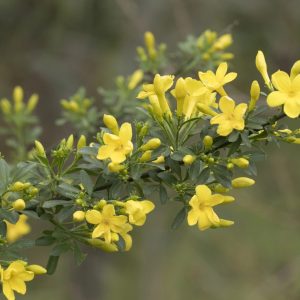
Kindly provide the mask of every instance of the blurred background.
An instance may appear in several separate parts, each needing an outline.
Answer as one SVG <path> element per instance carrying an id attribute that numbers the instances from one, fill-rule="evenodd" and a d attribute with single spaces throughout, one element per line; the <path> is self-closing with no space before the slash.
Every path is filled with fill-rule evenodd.
<path id="1" fill-rule="evenodd" d="M 68 126 L 58 130 L 54 123 L 59 116 L 60 109 L 59 100 L 70 96 L 81 86 L 85 86 L 89 95 L 101 106 L 101 98 L 96 91 L 99 86 L 110 88 L 114 85 L 114 79 L 118 74 L 128 75 L 135 69 L 135 47 L 143 43 L 143 31 L 151 30 L 160 42 L 166 42 L 171 49 L 188 34 L 198 35 L 207 28 L 221 32 L 233 24 L 234 45 L 231 49 L 236 55 L 232 68 L 240 74 L 236 83 L 240 90 L 248 91 L 251 81 L 258 77 L 254 64 L 254 58 L 258 49 L 264 50 L 272 72 L 279 68 L 289 70 L 293 62 L 300 58 L 300 2 L 296 0 L 254 0 L 250 1 L 232 0 L 223 1 L 211 0 L 75 0 L 0 0 L 0 97 L 10 97 L 14 85 L 24 86 L 27 96 L 36 91 L 41 97 L 38 113 L 44 127 L 42 142 L 51 145 L 71 132 Z M 64 256 L 54 276 L 44 276 L 29 284 L 29 293 L 22 299 L 91 300 L 147 300 L 184 299 L 227 300 L 231 299 L 268 300 L 300 299 L 300 241 L 299 237 L 300 221 L 300 164 L 299 145 L 283 145 L 280 149 L 270 148 L 268 161 L 260 163 L 256 186 L 236 193 L 238 201 L 230 206 L 221 208 L 221 216 L 236 221 L 236 225 L 227 230 L 210 230 L 202 232 L 184 225 L 174 232 L 170 228 L 172 218 L 178 209 L 176 202 L 160 207 L 149 217 L 146 226 L 133 231 L 134 246 L 130 253 L 104 254 L 99 251 L 90 251 L 87 260 L 79 267 L 75 268 L 72 257 Z M 36 263 L 46 264 L 47 252 L 42 248 L 30 255 Z"/>

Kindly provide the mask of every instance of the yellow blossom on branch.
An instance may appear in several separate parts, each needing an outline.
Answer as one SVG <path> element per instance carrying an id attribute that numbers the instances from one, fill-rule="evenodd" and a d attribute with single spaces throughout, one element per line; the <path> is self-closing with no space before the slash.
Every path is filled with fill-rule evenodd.
<path id="1" fill-rule="evenodd" d="M 88 223 L 95 225 L 98 225 L 94 229 L 92 233 L 92 238 L 103 237 L 106 243 L 111 243 L 112 239 L 112 233 L 119 233 L 124 232 L 123 228 L 127 221 L 127 217 L 123 215 L 117 216 L 115 213 L 115 209 L 112 204 L 108 204 L 103 207 L 102 212 L 93 209 L 87 211 L 85 217 Z"/>
<path id="2" fill-rule="evenodd" d="M 291 118 L 297 118 L 300 114 L 300 75 L 298 75 L 292 79 L 288 74 L 282 71 L 276 71 L 272 76 L 272 82 L 277 91 L 271 92 L 267 98 L 267 102 L 270 107 L 275 107 L 283 105 L 283 108 L 286 115 Z"/>
<path id="3" fill-rule="evenodd" d="M 232 199 L 233 197 L 221 195 L 222 194 L 212 194 L 210 188 L 206 185 L 198 185 L 196 188 L 196 195 L 193 196 L 189 202 L 191 209 L 188 213 L 187 222 L 188 220 L 188 225 L 192 226 L 198 223 L 199 230 L 204 230 L 209 228 L 213 226 L 218 228 L 220 225 L 220 219 L 214 211 L 213 207 L 220 204 L 224 202 L 231 202 L 226 200 L 226 198 Z"/>
<path id="4" fill-rule="evenodd" d="M 19 220 L 14 224 L 11 223 L 6 220 L 5 220 L 7 227 L 6 237 L 9 243 L 12 243 L 16 241 L 25 235 L 28 235 L 26 234 L 30 233 L 31 229 L 28 223 L 27 222 L 28 218 L 27 216 L 22 214 L 22 215 L 19 216 Z"/>
<path id="5" fill-rule="evenodd" d="M 130 154 L 133 150 L 133 145 L 131 141 L 132 139 L 132 126 L 128 123 L 123 123 L 119 131 L 118 135 L 106 133 L 103 136 L 104 145 L 100 147 L 98 152 L 97 159 L 102 160 L 110 158 L 113 163 L 121 163 L 126 160 L 126 156 Z"/>
<path id="6" fill-rule="evenodd" d="M 220 98 L 219 108 L 223 112 L 213 117 L 210 121 L 211 124 L 219 124 L 217 131 L 218 134 L 222 136 L 228 136 L 234 129 L 239 130 L 243 130 L 245 126 L 244 115 L 247 109 L 247 104 L 243 103 L 239 104 L 236 107 L 234 100 L 226 96 Z"/>
<path id="7" fill-rule="evenodd" d="M 227 72 L 228 66 L 226 62 L 224 62 L 220 64 L 215 73 L 213 71 L 209 70 L 207 72 L 203 73 L 204 72 L 199 72 L 199 77 L 202 82 L 205 86 L 211 90 L 216 91 L 221 95 L 223 96 L 227 95 L 223 87 L 226 84 L 232 81 L 237 77 L 237 73 L 233 72 L 226 74 Z"/>
<path id="8" fill-rule="evenodd" d="M 129 216 L 129 222 L 137 226 L 143 226 L 146 220 L 146 215 L 152 211 L 155 207 L 155 206 L 151 201 L 147 200 L 139 201 L 130 200 L 125 203 L 126 212 Z"/>

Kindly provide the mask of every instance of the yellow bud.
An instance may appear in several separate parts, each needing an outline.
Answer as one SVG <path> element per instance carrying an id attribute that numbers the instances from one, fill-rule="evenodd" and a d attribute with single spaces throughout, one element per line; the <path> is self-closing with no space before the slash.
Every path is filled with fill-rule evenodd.
<path id="1" fill-rule="evenodd" d="M 240 168 L 247 168 L 249 165 L 249 161 L 247 159 L 243 158 L 235 158 L 231 159 L 231 161 L 232 163 Z"/>
<path id="2" fill-rule="evenodd" d="M 213 46 L 215 50 L 222 50 L 228 48 L 232 43 L 233 42 L 231 34 L 225 34 L 223 35 L 219 38 L 218 39 Z"/>
<path id="3" fill-rule="evenodd" d="M 234 58 L 234 54 L 232 53 L 223 53 L 223 55 L 222 53 L 220 57 L 221 61 L 223 61 L 230 60 Z"/>
<path id="4" fill-rule="evenodd" d="M 103 199 L 102 199 L 98 202 L 98 206 L 100 209 L 104 207 L 107 203 L 107 201 Z"/>
<path id="5" fill-rule="evenodd" d="M 26 270 L 33 272 L 35 275 L 39 275 L 46 274 L 47 272 L 47 270 L 41 266 L 37 265 L 30 265 L 26 267 Z"/>
<path id="6" fill-rule="evenodd" d="M 33 94 L 29 99 L 28 101 L 27 108 L 28 111 L 31 112 L 34 110 L 38 102 L 39 98 L 40 97 L 36 94 Z"/>
<path id="7" fill-rule="evenodd" d="M 234 168 L 234 164 L 232 163 L 228 163 L 227 166 L 226 166 L 228 170 L 232 170 Z"/>
<path id="8" fill-rule="evenodd" d="M 300 75 L 300 60 L 299 60 L 295 62 L 291 69 L 291 73 L 290 74 L 292 81 L 299 73 Z"/>
<path id="9" fill-rule="evenodd" d="M 81 135 L 77 143 L 77 151 L 86 146 L 86 137 L 83 135 Z"/>
<path id="10" fill-rule="evenodd" d="M 212 116 L 216 116 L 218 114 L 207 105 L 203 103 L 198 103 L 197 106 L 200 112 L 202 112 L 204 114 Z"/>
<path id="11" fill-rule="evenodd" d="M 104 114 L 103 119 L 103 121 L 106 127 L 112 131 L 112 133 L 117 135 L 119 132 L 119 128 L 118 123 L 115 117 L 111 115 Z"/>
<path id="12" fill-rule="evenodd" d="M 139 159 L 140 162 L 147 162 L 151 160 L 151 156 L 152 152 L 151 150 L 146 150 L 148 151 L 145 151 Z"/>
<path id="13" fill-rule="evenodd" d="M 152 161 L 153 163 L 160 164 L 165 162 L 165 159 L 163 155 L 160 156 L 155 160 Z"/>
<path id="14" fill-rule="evenodd" d="M 219 226 L 222 227 L 228 227 L 234 225 L 234 221 L 222 219 L 220 219 L 220 221 Z"/>
<path id="15" fill-rule="evenodd" d="M 196 157 L 197 156 L 192 155 L 188 155 L 190 154 L 186 155 L 183 157 L 183 161 L 185 165 L 190 165 L 195 161 Z"/>
<path id="16" fill-rule="evenodd" d="M 83 211 L 77 211 L 73 213 L 73 221 L 76 222 L 80 222 L 84 221 L 85 217 L 85 212 Z"/>
<path id="17" fill-rule="evenodd" d="M 177 81 L 175 87 L 174 92 L 173 96 L 174 95 L 177 101 L 177 108 L 176 112 L 178 116 L 181 116 L 183 112 L 184 102 L 185 97 L 187 94 L 186 88 L 185 87 L 185 83 L 184 79 L 180 77 Z"/>
<path id="18" fill-rule="evenodd" d="M 145 44 L 148 51 L 149 55 L 151 59 L 155 59 L 157 54 L 156 52 L 155 45 L 155 38 L 153 34 L 151 32 L 147 31 L 144 35 Z"/>
<path id="19" fill-rule="evenodd" d="M 129 80 L 128 87 L 129 90 L 133 90 L 141 81 L 143 78 L 144 74 L 142 70 L 140 69 L 137 70 L 131 75 Z"/>
<path id="20" fill-rule="evenodd" d="M 106 243 L 103 241 L 99 239 L 87 239 L 87 243 L 94 247 L 99 248 L 107 252 L 117 252 L 118 250 L 117 246 L 114 244 L 110 244 Z"/>
<path id="21" fill-rule="evenodd" d="M 153 150 L 157 149 L 161 144 L 161 142 L 159 138 L 154 138 L 150 139 L 147 143 L 146 141 L 146 144 L 142 145 L 141 148 L 142 151 Z"/>
<path id="22" fill-rule="evenodd" d="M 0 103 L 2 112 L 5 114 L 9 114 L 11 111 L 11 102 L 10 104 L 9 100 L 5 99 L 2 99 Z"/>
<path id="23" fill-rule="evenodd" d="M 207 150 L 211 149 L 213 142 L 213 138 L 211 136 L 207 135 L 206 135 L 203 140 L 203 145 L 204 143 L 205 150 Z"/>
<path id="24" fill-rule="evenodd" d="M 113 173 L 118 173 L 125 168 L 125 166 L 117 163 L 111 162 L 108 165 L 108 170 Z"/>
<path id="25" fill-rule="evenodd" d="M 260 72 L 264 80 L 265 84 L 269 86 L 270 82 L 270 79 L 267 70 L 267 66 L 264 55 L 262 51 L 258 51 L 257 56 L 256 54 L 256 59 L 255 61 L 257 70 Z"/>
<path id="26" fill-rule="evenodd" d="M 143 61 L 147 61 L 147 56 L 144 49 L 141 47 L 137 47 L 137 53 L 139 57 L 140 60 Z"/>
<path id="27" fill-rule="evenodd" d="M 36 151 L 39 156 L 46 157 L 46 155 L 45 150 L 43 146 L 40 142 L 36 140 L 35 143 L 35 145 Z"/>
<path id="28" fill-rule="evenodd" d="M 254 80 L 251 85 L 250 94 L 251 98 L 249 106 L 249 111 L 252 111 L 255 107 L 260 95 L 260 88 L 259 83 L 255 80 Z"/>
<path id="29" fill-rule="evenodd" d="M 16 182 L 11 186 L 10 190 L 15 192 L 20 191 L 21 191 L 26 188 L 25 187 L 25 186 L 23 182 L 18 181 Z"/>
<path id="30" fill-rule="evenodd" d="M 230 190 L 219 183 L 217 184 L 216 184 L 214 188 L 215 192 L 220 193 L 226 193 Z"/>
<path id="31" fill-rule="evenodd" d="M 233 196 L 224 196 L 223 201 L 224 205 L 226 203 L 230 203 L 236 200 L 235 199 Z"/>
<path id="32" fill-rule="evenodd" d="M 12 207 L 16 210 L 21 211 L 25 209 L 26 205 L 25 201 L 22 199 L 18 199 L 16 200 L 12 203 Z"/>
<path id="33" fill-rule="evenodd" d="M 74 137 L 72 133 L 68 138 L 66 142 L 66 148 L 70 150 L 73 148 L 74 141 Z"/>
<path id="34" fill-rule="evenodd" d="M 232 180 L 232 186 L 235 188 L 240 188 L 249 187 L 255 184 L 255 181 L 253 179 L 245 177 L 239 177 Z"/>
<path id="35" fill-rule="evenodd" d="M 295 138 L 293 142 L 292 143 L 296 144 L 300 144 L 300 138 Z"/>
<path id="36" fill-rule="evenodd" d="M 78 103 L 73 100 L 71 100 L 70 102 L 69 100 L 68 110 L 69 110 L 76 113 L 80 111 L 80 109 Z"/>
<path id="37" fill-rule="evenodd" d="M 30 195 L 33 196 L 37 195 L 39 191 L 38 188 L 34 187 L 30 187 L 28 192 L 29 192 Z"/>
<path id="38" fill-rule="evenodd" d="M 16 86 L 13 91 L 13 99 L 15 103 L 15 104 L 22 103 L 23 101 L 24 95 L 22 87 L 18 86 Z"/>

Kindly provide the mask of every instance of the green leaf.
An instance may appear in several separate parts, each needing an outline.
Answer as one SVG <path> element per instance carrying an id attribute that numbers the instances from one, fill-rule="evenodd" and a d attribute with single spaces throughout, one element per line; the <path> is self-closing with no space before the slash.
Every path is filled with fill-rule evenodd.
<path id="1" fill-rule="evenodd" d="M 7 186 L 9 183 L 9 167 L 5 160 L 4 159 L 0 159 L 0 187 L 1 193 L 5 191 Z"/>
<path id="2" fill-rule="evenodd" d="M 71 248 L 71 246 L 69 242 L 65 242 L 60 244 L 59 244 L 54 247 L 51 252 L 51 256 L 59 256 L 64 253 L 69 251 Z"/>
<path id="3" fill-rule="evenodd" d="M 199 184 L 203 184 L 207 183 L 208 180 L 210 176 L 210 170 L 207 166 L 206 169 L 205 167 L 197 178 L 197 183 Z"/>
<path id="4" fill-rule="evenodd" d="M 9 211 L 5 209 L 1 208 L 0 209 L 0 218 L 6 220 L 11 223 L 14 224 L 18 221 L 19 217 L 19 214 L 17 212 L 13 211 Z"/>
<path id="5" fill-rule="evenodd" d="M 57 265 L 59 260 L 59 256 L 50 256 L 48 260 L 47 266 L 46 268 L 47 270 L 47 274 L 51 275 L 54 274 L 57 267 Z"/>
<path id="6" fill-rule="evenodd" d="M 159 191 L 160 199 L 161 204 L 165 204 L 168 200 L 168 194 L 166 189 L 163 185 L 162 182 L 159 187 Z"/>
<path id="7" fill-rule="evenodd" d="M 2 220 L 0 220 L 0 236 L 5 237 L 6 235 L 7 230 L 7 226 L 6 223 Z"/>
<path id="8" fill-rule="evenodd" d="M 77 266 L 81 265 L 84 260 L 86 259 L 87 255 L 87 254 L 82 252 L 82 251 L 76 242 L 74 243 L 73 252 L 75 261 Z"/>
<path id="9" fill-rule="evenodd" d="M 90 196 L 92 193 L 94 188 L 94 184 L 87 172 L 83 170 L 81 170 L 80 173 L 80 180 L 85 189 L 88 193 Z"/>
<path id="10" fill-rule="evenodd" d="M 202 161 L 198 160 L 194 162 L 190 167 L 188 173 L 189 171 L 189 176 L 192 181 L 196 180 L 197 178 L 200 174 L 202 170 L 204 165 Z"/>
<path id="11" fill-rule="evenodd" d="M 51 236 L 43 236 L 39 238 L 35 241 L 36 246 L 49 246 L 53 244 L 56 240 L 56 239 Z"/>
<path id="12" fill-rule="evenodd" d="M 186 218 L 188 210 L 187 207 L 183 207 L 177 214 L 175 217 L 173 222 L 171 226 L 172 229 L 177 229 L 182 223 Z"/>
<path id="13" fill-rule="evenodd" d="M 73 205 L 72 201 L 62 200 L 51 200 L 44 202 L 42 206 L 44 208 L 51 208 L 57 206 L 69 206 Z"/>
<path id="14" fill-rule="evenodd" d="M 225 187 L 229 188 L 231 187 L 232 173 L 224 166 L 219 166 L 217 165 L 212 168 L 212 169 L 215 179 Z"/>

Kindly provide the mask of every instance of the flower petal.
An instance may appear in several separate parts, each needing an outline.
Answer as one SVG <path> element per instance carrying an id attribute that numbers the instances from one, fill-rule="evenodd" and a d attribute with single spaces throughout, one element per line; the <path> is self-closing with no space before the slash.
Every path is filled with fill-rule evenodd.
<path id="1" fill-rule="evenodd" d="M 102 220 L 102 216 L 100 212 L 96 210 L 88 210 L 85 215 L 85 217 L 88 223 L 92 224 L 96 225 L 94 224 L 99 224 Z"/>
<path id="2" fill-rule="evenodd" d="M 236 80 L 237 74 L 238 73 L 232 72 L 231 72 L 227 74 L 224 78 L 222 82 L 224 86 L 226 83 L 228 83 L 234 80 L 235 78 Z"/>
<path id="3" fill-rule="evenodd" d="M 100 147 L 98 151 L 97 158 L 97 159 L 101 160 L 109 158 L 112 150 L 112 147 L 109 145 L 104 145 Z"/>
<path id="4" fill-rule="evenodd" d="M 198 220 L 199 212 L 199 210 L 192 209 L 188 212 L 187 221 L 189 226 L 192 226 L 196 224 Z"/>
<path id="5" fill-rule="evenodd" d="M 224 63 L 221 63 L 218 67 L 216 71 L 216 76 L 219 81 L 223 81 L 223 79 L 227 71 L 228 67 L 227 63 L 226 62 L 222 62 Z"/>
<path id="6" fill-rule="evenodd" d="M 285 102 L 284 107 L 284 111 L 287 116 L 291 118 L 297 118 L 299 116 L 300 112 L 300 106 L 295 99 L 292 98 Z"/>
<path id="7" fill-rule="evenodd" d="M 240 119 L 241 117 L 242 119 L 244 115 L 247 110 L 248 105 L 245 103 L 240 103 L 242 104 L 238 104 L 234 110 L 234 114 L 235 118 Z"/>
<path id="8" fill-rule="evenodd" d="M 205 185 L 198 185 L 196 188 L 196 194 L 199 200 L 200 200 L 199 203 L 205 203 L 209 201 L 211 196 L 211 191 L 209 187 Z"/>
<path id="9" fill-rule="evenodd" d="M 280 91 L 287 92 L 289 92 L 291 89 L 291 81 L 289 75 L 285 72 L 279 70 L 272 75 L 272 82 L 276 89 Z"/>
<path id="10" fill-rule="evenodd" d="M 203 211 L 200 210 L 199 212 L 198 219 L 198 228 L 202 231 L 207 229 L 211 227 L 212 224 L 211 223 L 209 219 L 208 218 L 207 214 Z"/>
<path id="11" fill-rule="evenodd" d="M 228 121 L 224 121 L 226 122 L 223 122 L 219 125 L 217 129 L 217 133 L 221 136 L 228 136 L 233 130 L 234 129 L 233 126 L 232 122 Z"/>
<path id="12" fill-rule="evenodd" d="M 132 128 L 130 123 L 126 122 L 122 124 L 120 129 L 119 132 L 119 136 L 123 143 L 128 142 L 126 141 L 131 141 L 132 137 Z"/>
<path id="13" fill-rule="evenodd" d="M 270 107 L 274 107 L 279 106 L 285 103 L 285 102 L 287 98 L 287 94 L 284 93 L 279 91 L 275 91 L 271 93 L 270 93 L 267 98 L 267 103 Z"/>
<path id="14" fill-rule="evenodd" d="M 219 103 L 219 107 L 222 112 L 226 114 L 230 114 L 233 113 L 235 107 L 235 103 L 234 100 L 227 96 L 222 96 Z"/>

